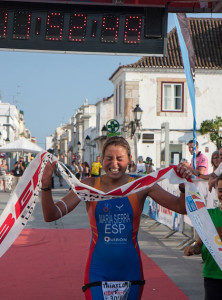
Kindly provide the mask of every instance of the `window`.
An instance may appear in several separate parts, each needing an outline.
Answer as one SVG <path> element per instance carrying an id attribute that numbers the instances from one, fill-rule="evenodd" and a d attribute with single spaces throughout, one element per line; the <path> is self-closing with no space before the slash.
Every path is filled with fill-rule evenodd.
<path id="1" fill-rule="evenodd" d="M 154 143 L 154 134 L 142 134 L 142 143 Z"/>
<path id="2" fill-rule="evenodd" d="M 168 83 L 164 82 L 166 83 L 162 83 L 162 111 L 176 111 L 180 112 L 183 111 L 183 89 L 184 91 L 183 83 Z"/>

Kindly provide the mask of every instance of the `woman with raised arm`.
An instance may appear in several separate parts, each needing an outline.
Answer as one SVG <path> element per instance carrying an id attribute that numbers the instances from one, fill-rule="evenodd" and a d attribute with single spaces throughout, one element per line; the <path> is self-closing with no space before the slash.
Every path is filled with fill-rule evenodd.
<path id="1" fill-rule="evenodd" d="M 141 299 L 144 281 L 140 252 L 137 240 L 137 235 L 139 227 L 141 215 L 146 197 L 149 196 L 158 203 L 167 208 L 182 214 L 186 214 L 184 189 L 182 187 L 180 197 L 175 196 L 162 189 L 157 183 L 150 187 L 132 195 L 103 201 L 92 201 L 86 202 L 86 207 L 92 232 L 92 240 L 87 261 L 85 270 L 84 283 L 85 299 L 101 300 L 104 299 L 101 285 L 102 280 L 106 282 L 109 287 L 109 281 L 130 282 L 127 300 L 134 300 Z M 131 151 L 128 143 L 123 137 L 111 137 L 105 142 L 102 153 L 102 161 L 105 174 L 100 177 L 94 177 L 86 178 L 83 183 L 105 192 L 108 192 L 121 186 L 135 179 L 126 173 L 127 168 L 131 161 Z M 42 207 L 45 220 L 49 222 L 58 219 L 72 210 L 81 202 L 76 194 L 71 190 L 63 199 L 54 204 L 52 197 L 50 185 L 52 173 L 56 162 L 46 165 L 42 178 Z M 178 164 L 177 171 L 185 178 L 190 178 L 192 174 L 183 164 Z"/>

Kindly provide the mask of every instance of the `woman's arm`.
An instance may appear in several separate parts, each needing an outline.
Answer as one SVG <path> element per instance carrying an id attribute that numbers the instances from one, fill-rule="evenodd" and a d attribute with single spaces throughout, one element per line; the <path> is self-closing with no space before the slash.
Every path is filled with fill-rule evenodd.
<path id="1" fill-rule="evenodd" d="M 181 193 L 180 196 L 181 197 L 178 197 L 168 192 L 161 187 L 157 184 L 155 184 L 149 189 L 148 194 L 153 200 L 162 206 L 178 213 L 182 214 L 186 214 L 185 201 L 185 193 Z"/>
<path id="2" fill-rule="evenodd" d="M 44 219 L 47 223 L 48 222 L 54 221 L 62 217 L 73 210 L 80 202 L 81 201 L 77 196 L 72 190 L 64 197 L 59 201 L 55 203 L 52 197 L 52 195 L 51 190 L 46 191 L 42 190 L 41 202 Z"/>
<path id="3" fill-rule="evenodd" d="M 80 203 L 80 199 L 77 196 L 73 191 L 71 191 L 63 198 L 59 201 L 55 203 L 52 196 L 51 189 L 52 176 L 56 163 L 55 161 L 51 164 L 48 162 L 44 170 L 42 178 L 42 187 L 41 200 L 42 208 L 44 219 L 46 222 L 50 222 L 58 219 L 65 215 L 71 211 Z"/>
<path id="4" fill-rule="evenodd" d="M 179 197 L 176 196 L 168 192 L 161 187 L 157 184 L 156 184 L 151 187 L 145 190 L 138 193 L 138 197 L 139 197 L 143 203 L 148 195 L 149 196 L 156 202 L 162 206 L 169 209 L 179 213 L 182 214 L 186 214 L 185 201 L 185 193 L 181 189 L 181 193 Z M 183 164 L 179 164 L 177 167 L 177 171 L 181 176 L 183 178 L 189 179 L 192 175 L 192 171 Z"/>

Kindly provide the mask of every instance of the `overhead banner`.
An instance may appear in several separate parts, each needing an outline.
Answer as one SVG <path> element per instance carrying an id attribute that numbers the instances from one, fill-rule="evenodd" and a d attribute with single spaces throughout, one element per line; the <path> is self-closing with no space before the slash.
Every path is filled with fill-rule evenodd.
<path id="1" fill-rule="evenodd" d="M 103 192 L 80 182 L 62 163 L 58 162 L 58 167 L 63 177 L 82 201 L 102 201 L 125 196 L 138 192 L 155 184 L 167 178 L 170 184 L 177 184 L 184 183 L 185 187 L 186 205 L 187 213 L 190 218 L 193 225 L 197 231 L 200 237 L 221 269 L 222 269 L 222 242 L 205 206 L 204 202 L 200 197 L 200 195 L 193 183 L 179 177 L 176 171 L 176 167 L 172 166 L 152 173 L 137 179 L 107 193 Z M 33 211 L 36 199 L 38 196 L 42 174 L 47 161 L 52 161 L 57 158 L 46 152 L 42 152 L 33 160 L 25 171 L 0 218 L 0 257 L 3 255 L 16 239 L 26 224 Z"/>

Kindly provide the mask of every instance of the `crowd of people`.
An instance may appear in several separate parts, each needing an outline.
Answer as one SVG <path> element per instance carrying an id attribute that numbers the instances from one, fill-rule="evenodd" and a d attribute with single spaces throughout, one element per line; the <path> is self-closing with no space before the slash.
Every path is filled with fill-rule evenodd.
<path id="1" fill-rule="evenodd" d="M 76 176 L 77 179 L 81 181 L 88 177 L 90 177 L 92 176 L 91 172 L 92 168 L 91 169 L 87 161 L 83 162 L 77 162 L 74 160 L 73 160 L 69 169 L 70 169 L 72 173 Z M 99 155 L 98 158 L 99 159 L 100 159 Z"/>
<path id="2" fill-rule="evenodd" d="M 103 171 L 103 167 L 101 163 L 101 157 L 98 155 L 95 160 L 90 167 L 88 163 L 86 162 L 77 162 L 73 160 L 71 165 L 69 168 L 74 175 L 81 181 L 88 177 L 97 177 L 101 176 Z M 135 164 L 133 160 L 130 161 L 127 170 L 128 174 L 129 173 L 134 177 L 138 175 L 143 175 L 148 174 L 154 171 L 152 160 L 150 157 L 147 157 L 145 161 L 144 161 L 142 156 L 140 156 L 139 155 L 137 164 Z"/>
<path id="3" fill-rule="evenodd" d="M 7 175 L 9 175 L 9 174 L 13 176 L 12 185 L 11 183 L 10 191 L 13 191 L 17 184 L 23 174 L 25 169 L 27 166 L 24 161 L 24 159 L 25 158 L 21 157 L 19 159 L 14 165 L 12 170 L 9 170 L 9 168 L 6 162 L 6 160 L 4 157 L 0 165 L 0 187 L 3 182 L 3 188 L 4 192 L 7 192 L 7 179 L 8 181 Z"/>
<path id="4" fill-rule="evenodd" d="M 193 157 L 190 164 L 189 164 L 187 160 L 183 160 L 183 164 L 190 168 L 190 169 L 195 176 L 203 180 L 207 180 L 208 181 L 209 189 L 210 193 L 212 190 L 212 188 L 216 188 L 216 184 L 218 176 L 222 173 L 222 146 L 211 154 L 211 164 L 213 171 L 214 172 L 209 173 L 208 169 L 209 165 L 207 157 L 199 150 L 199 145 L 197 141 L 196 144 L 196 165 L 194 169 L 193 162 Z M 190 140 L 188 144 L 189 150 L 191 155 L 193 155 L 193 140 Z"/>

